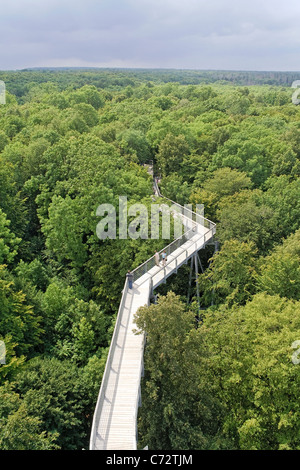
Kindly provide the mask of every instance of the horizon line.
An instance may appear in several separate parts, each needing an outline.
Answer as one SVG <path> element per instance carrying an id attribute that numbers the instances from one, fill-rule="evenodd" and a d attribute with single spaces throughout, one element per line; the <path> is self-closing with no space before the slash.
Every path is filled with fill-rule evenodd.
<path id="1" fill-rule="evenodd" d="M 88 66 L 34 66 L 32 67 L 27 67 L 11 69 L 0 69 L 0 73 L 3 72 L 18 72 L 42 70 L 109 70 L 113 70 L 140 71 L 169 71 L 192 72 L 209 72 L 252 73 L 277 73 L 281 74 L 288 73 L 300 73 L 300 70 L 275 70 L 237 69 L 199 69 L 195 68 L 157 67 L 128 67 L 112 66 L 108 67 Z"/>

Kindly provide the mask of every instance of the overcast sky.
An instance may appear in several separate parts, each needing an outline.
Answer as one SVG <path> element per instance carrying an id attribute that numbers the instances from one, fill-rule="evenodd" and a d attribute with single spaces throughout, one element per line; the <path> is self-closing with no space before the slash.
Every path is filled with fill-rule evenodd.
<path id="1" fill-rule="evenodd" d="M 206 69 L 300 71 L 300 0 L 114 0 L 0 0 L 0 70 L 20 69 L 28 67 L 55 66 L 132 67 L 153 68 Z"/>

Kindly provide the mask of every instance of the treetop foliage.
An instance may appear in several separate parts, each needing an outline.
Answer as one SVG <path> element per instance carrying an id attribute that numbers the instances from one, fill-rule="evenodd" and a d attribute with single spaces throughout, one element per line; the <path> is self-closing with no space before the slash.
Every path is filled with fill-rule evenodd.
<path id="1" fill-rule="evenodd" d="M 299 237 L 300 205 L 300 109 L 292 103 L 291 83 L 298 77 L 292 73 L 273 73 L 124 70 L 46 70 L 0 72 L 7 88 L 6 105 L 0 105 L 0 340 L 6 344 L 6 364 L 0 364 L 0 449 L 87 449 L 92 417 L 99 389 L 126 273 L 143 262 L 166 244 L 166 240 L 99 240 L 96 233 L 98 205 L 106 202 L 118 207 L 119 196 L 127 196 L 129 205 L 142 202 L 148 207 L 153 202 L 152 181 L 145 165 L 153 163 L 155 174 L 161 177 L 160 188 L 163 195 L 182 204 L 204 204 L 204 215 L 217 223 L 218 251 L 208 246 L 200 254 L 202 270 L 197 280 L 200 293 L 200 314 L 197 307 L 195 278 L 192 283 L 188 306 L 189 267 L 184 266 L 160 288 L 159 304 L 141 309 L 137 318 L 138 327 L 146 331 L 148 340 L 145 355 L 144 403 L 139 420 L 141 443 L 157 449 L 299 449 L 297 391 L 300 369 L 290 361 L 292 343 L 297 340 L 300 281 Z"/>

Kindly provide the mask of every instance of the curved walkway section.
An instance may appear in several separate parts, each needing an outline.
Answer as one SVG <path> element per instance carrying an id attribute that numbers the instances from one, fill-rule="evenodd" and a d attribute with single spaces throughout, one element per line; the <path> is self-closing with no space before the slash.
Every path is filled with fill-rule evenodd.
<path id="1" fill-rule="evenodd" d="M 185 229 L 185 233 L 165 248 L 167 255 L 167 261 L 165 266 L 156 266 L 154 256 L 133 271 L 134 277 L 133 289 L 129 289 L 127 279 L 124 288 L 104 373 L 94 415 L 90 441 L 90 450 L 137 450 L 137 418 L 138 408 L 141 403 L 140 383 L 143 372 L 144 334 L 134 334 L 135 327 L 134 316 L 140 306 L 149 305 L 151 292 L 171 275 L 177 272 L 178 268 L 184 264 L 210 241 L 215 233 L 215 224 L 191 211 L 187 215 L 183 207 L 169 200 L 172 204 L 174 217 L 181 217 Z M 156 195 L 161 196 L 155 182 L 154 186 Z"/>

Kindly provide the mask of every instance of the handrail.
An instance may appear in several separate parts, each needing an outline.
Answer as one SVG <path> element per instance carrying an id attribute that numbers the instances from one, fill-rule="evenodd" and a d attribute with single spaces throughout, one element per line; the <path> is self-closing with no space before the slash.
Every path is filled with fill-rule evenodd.
<path id="1" fill-rule="evenodd" d="M 90 441 L 90 449 L 96 448 L 97 429 L 103 402 L 105 398 L 105 389 L 108 382 L 113 353 L 114 351 L 122 317 L 122 313 L 124 309 L 125 299 L 128 292 L 128 278 L 126 277 L 121 299 L 115 324 L 113 335 L 110 343 L 109 350 L 97 400 L 95 412 L 93 418 Z M 190 229 L 185 233 L 169 244 L 163 250 L 167 252 L 167 256 L 171 255 L 174 251 L 191 239 L 190 234 L 197 233 L 195 229 L 197 222 L 196 222 L 194 227 Z M 135 282 L 140 276 L 141 270 L 143 269 L 142 275 L 149 271 L 151 265 L 155 258 L 155 256 L 153 256 L 132 271 Z M 151 292 L 153 285 L 153 277 L 155 276 L 164 269 L 164 277 L 166 277 L 166 267 L 174 261 L 174 257 L 158 270 L 151 274 L 149 279 Z M 188 258 L 188 251 L 191 246 L 195 244 L 197 250 L 197 244 L 203 239 L 205 245 L 207 233 L 204 233 L 200 239 L 192 240 L 190 247 L 182 249 L 180 254 L 186 251 L 187 254 L 186 259 Z M 138 387 L 136 399 L 136 406 L 133 411 L 133 417 L 137 424 L 137 415 L 140 390 Z M 205 221 L 209 222 L 209 230 L 212 230 L 212 237 L 215 232 L 215 224 L 201 216 Z M 143 362 L 143 356 L 139 365 L 139 376 L 142 376 Z M 162 197 L 155 178 L 154 182 L 158 195 Z M 177 206 L 182 207 L 182 206 L 167 198 L 165 198 Z M 191 218 L 186 216 L 181 212 L 182 216 L 194 222 Z M 193 215 L 200 216 L 188 209 Z M 136 441 L 133 446 L 136 450 Z M 145 337 L 143 340 L 142 346 L 144 345 Z M 178 266 L 176 257 L 176 267 Z"/>
<path id="2" fill-rule="evenodd" d="M 200 240 L 193 241 L 192 241 L 191 245 L 187 248 L 184 248 L 180 253 L 178 256 L 184 252 L 185 251 L 187 252 L 190 248 L 192 245 L 196 245 L 196 248 L 199 241 L 201 240 L 204 239 L 204 244 L 206 241 L 206 237 L 207 233 L 205 233 L 205 234 L 201 236 Z M 167 262 L 166 263 L 164 266 L 160 267 L 160 269 L 153 274 L 150 274 L 151 279 L 164 269 L 165 270 L 164 277 L 166 276 L 166 267 L 174 261 L 174 259 L 172 259 Z M 213 229 L 209 229 L 213 232 L 215 231 Z M 213 234 L 214 236 L 214 233 Z"/>
<path id="3" fill-rule="evenodd" d="M 133 443 L 133 447 L 136 451 L 137 443 L 137 433 L 138 435 L 137 420 L 139 403 L 141 399 L 140 397 L 141 391 L 139 386 L 137 391 L 136 398 L 136 406 L 134 410 L 134 416 L 133 414 L 134 421 L 136 424 L 136 435 Z M 139 372 L 138 377 L 142 377 L 143 370 L 144 366 L 143 361 L 143 354 L 139 365 Z M 145 346 L 145 334 L 143 334 L 143 338 L 142 349 L 143 350 Z M 150 293 L 151 291 L 151 279 L 150 281 Z M 148 306 L 150 302 L 150 297 L 148 300 Z"/>
<path id="4" fill-rule="evenodd" d="M 108 381 L 109 371 L 112 361 L 112 356 L 114 347 L 116 343 L 117 333 L 118 333 L 121 320 L 121 312 L 123 309 L 126 295 L 128 291 L 128 278 L 126 278 L 119 307 L 115 325 L 113 335 L 110 343 L 108 356 L 107 357 L 105 369 L 102 378 L 101 385 L 96 405 L 96 413 L 94 414 L 91 433 L 90 442 L 92 444 L 91 448 L 93 448 L 96 440 L 97 423 L 98 423 L 99 414 L 101 410 L 101 403 L 104 399 L 104 394 L 102 394 Z"/>
<path id="5" fill-rule="evenodd" d="M 172 200 L 162 195 L 159 188 L 157 181 L 157 178 L 154 178 L 154 185 L 157 192 L 158 196 L 169 201 L 174 205 L 178 206 L 178 207 L 182 208 L 183 206 Z M 190 209 L 186 207 L 184 207 L 184 210 L 190 212 L 196 217 L 196 221 L 200 219 L 199 218 L 209 222 L 210 226 L 209 228 L 211 228 L 216 225 L 215 223 L 201 215 L 196 213 Z"/>
<path id="6" fill-rule="evenodd" d="M 132 271 L 134 281 L 140 277 L 139 273 L 142 269 L 145 273 L 149 270 L 149 266 L 151 266 L 150 269 L 155 266 L 155 254 L 151 257 Z M 159 251 L 166 251 L 169 256 L 174 250 L 171 251 L 171 247 L 175 246 L 177 242 L 183 242 L 179 244 L 179 245 L 176 249 L 184 243 L 190 238 L 190 234 L 195 231 L 193 230 L 195 229 L 190 229 L 190 230 L 183 234 L 175 240 L 161 250 Z"/>
<path id="7" fill-rule="evenodd" d="M 136 392 L 136 400 L 135 398 L 136 405 L 134 409 L 133 418 L 135 423 L 136 423 L 134 440 L 133 445 L 133 446 L 136 451 L 137 439 L 137 435 L 138 431 L 137 426 L 137 421 L 138 411 L 140 399 L 140 392 L 141 394 L 140 388 L 140 384 Z M 140 363 L 139 366 L 138 376 L 140 377 L 142 376 L 143 366 L 143 355 Z M 145 335 L 143 335 L 143 340 L 142 349 L 144 349 L 145 345 Z"/>
<path id="8" fill-rule="evenodd" d="M 185 207 L 184 210 L 189 211 L 192 215 L 196 217 L 196 222 L 192 218 L 185 215 L 181 212 L 181 216 L 188 219 L 188 220 L 192 220 L 195 224 L 195 226 L 183 234 L 175 240 L 161 250 L 159 251 L 167 251 L 167 255 L 170 255 L 174 250 L 171 251 L 171 247 L 174 247 L 178 242 L 179 244 L 175 249 L 177 249 L 188 240 L 184 240 L 184 237 L 191 238 L 190 236 L 194 231 L 199 219 L 200 218 L 209 223 L 209 229 L 214 229 L 215 225 L 216 224 L 191 210 Z M 133 280 L 136 281 L 140 277 L 139 275 L 140 271 L 144 271 L 143 274 L 147 272 L 153 267 L 155 266 L 155 255 L 151 257 L 132 271 L 133 276 Z M 156 178 L 154 178 L 154 185 L 157 192 L 159 196 L 171 202 L 178 207 L 183 208 L 181 205 L 169 199 L 162 196 L 159 189 Z M 179 242 L 184 242 L 180 243 Z"/>

